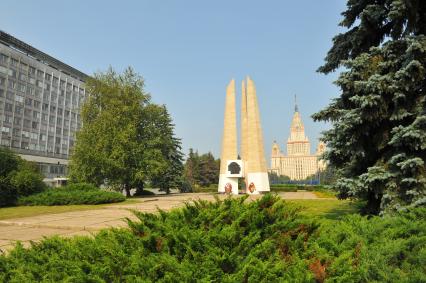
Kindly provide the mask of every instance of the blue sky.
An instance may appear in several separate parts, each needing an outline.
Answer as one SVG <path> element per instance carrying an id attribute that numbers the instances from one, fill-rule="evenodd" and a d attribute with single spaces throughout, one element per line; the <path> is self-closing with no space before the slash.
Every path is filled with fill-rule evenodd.
<path id="1" fill-rule="evenodd" d="M 176 133 L 182 140 L 185 154 L 190 146 L 202 153 L 211 151 L 217 158 L 220 154 L 225 89 L 230 79 L 236 78 L 239 93 L 242 79 L 248 74 L 256 83 L 267 158 L 268 160 L 273 140 L 277 140 L 283 149 L 287 138 L 294 107 L 294 94 L 298 95 L 298 104 L 313 151 L 321 132 L 331 125 L 313 122 L 310 115 L 326 106 L 332 98 L 338 96 L 340 90 L 332 83 L 337 77 L 337 73 L 326 76 L 316 72 L 331 45 L 331 38 L 342 30 L 338 26 L 346 1 L 336 0 L 320 1 L 316 0 L 296 1 L 277 0 L 273 1 L 232 1 L 228 0 L 202 1 L 198 0 L 104 1 L 3 0 L 1 6 L 0 29 L 5 31 L 43 51 L 88 74 L 107 69 L 110 65 L 119 71 L 130 65 L 145 78 L 147 91 L 151 93 L 154 102 L 167 105 L 176 125 Z"/>

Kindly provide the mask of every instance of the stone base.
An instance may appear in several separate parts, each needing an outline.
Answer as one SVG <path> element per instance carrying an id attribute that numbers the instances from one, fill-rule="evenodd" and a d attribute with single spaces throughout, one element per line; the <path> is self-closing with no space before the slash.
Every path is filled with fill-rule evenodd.
<path id="1" fill-rule="evenodd" d="M 261 172 L 263 173 L 248 173 L 247 176 L 247 188 L 246 192 L 249 194 L 257 194 L 267 192 L 271 191 L 270 190 L 268 174 L 265 172 Z"/>
<path id="2" fill-rule="evenodd" d="M 238 195 L 238 178 L 234 178 L 228 177 L 224 174 L 220 174 L 219 179 L 218 192 L 221 193 L 228 193 L 236 195 Z M 227 184 L 230 184 L 232 188 L 229 192 L 225 190 L 227 189 L 226 188 Z"/>

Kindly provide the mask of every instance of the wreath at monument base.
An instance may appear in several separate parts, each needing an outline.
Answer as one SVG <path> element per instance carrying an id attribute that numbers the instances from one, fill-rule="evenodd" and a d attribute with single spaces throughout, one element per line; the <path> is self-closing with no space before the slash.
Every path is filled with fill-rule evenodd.
<path id="1" fill-rule="evenodd" d="M 228 182 L 225 186 L 225 193 L 230 194 L 232 191 L 232 185 L 229 183 Z"/>
<path id="2" fill-rule="evenodd" d="M 252 182 L 251 182 L 248 188 L 249 192 L 252 193 L 257 190 L 256 189 L 256 188 L 254 183 Z"/>

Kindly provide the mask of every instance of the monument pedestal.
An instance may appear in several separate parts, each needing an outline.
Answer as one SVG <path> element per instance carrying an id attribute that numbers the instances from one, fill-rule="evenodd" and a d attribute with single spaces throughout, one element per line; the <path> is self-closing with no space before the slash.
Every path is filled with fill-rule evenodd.
<path id="1" fill-rule="evenodd" d="M 220 174 L 219 179 L 218 193 L 224 193 L 238 195 L 239 191 L 238 190 L 238 178 L 234 177 L 227 177 L 226 174 Z"/>
<path id="2" fill-rule="evenodd" d="M 256 173 L 248 173 L 246 179 L 247 188 L 246 191 L 249 194 L 258 194 L 264 192 L 269 192 L 270 190 L 268 175 L 267 173 L 262 172 L 258 172 Z"/>

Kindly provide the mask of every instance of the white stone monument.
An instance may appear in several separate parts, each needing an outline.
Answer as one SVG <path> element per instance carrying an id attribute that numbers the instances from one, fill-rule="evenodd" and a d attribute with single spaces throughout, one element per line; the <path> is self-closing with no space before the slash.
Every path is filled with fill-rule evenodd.
<path id="1" fill-rule="evenodd" d="M 240 151 L 241 160 L 237 160 L 237 136 L 235 94 L 235 81 L 232 79 L 227 88 L 225 107 L 224 124 L 219 182 L 218 191 L 220 193 L 238 194 L 238 178 L 244 178 L 245 188 L 246 193 L 251 194 L 258 194 L 262 192 L 269 192 L 270 188 L 266 165 L 266 160 L 264 154 L 263 138 L 259 112 L 255 86 L 253 81 L 248 77 L 242 83 L 241 125 L 241 146 Z"/>

